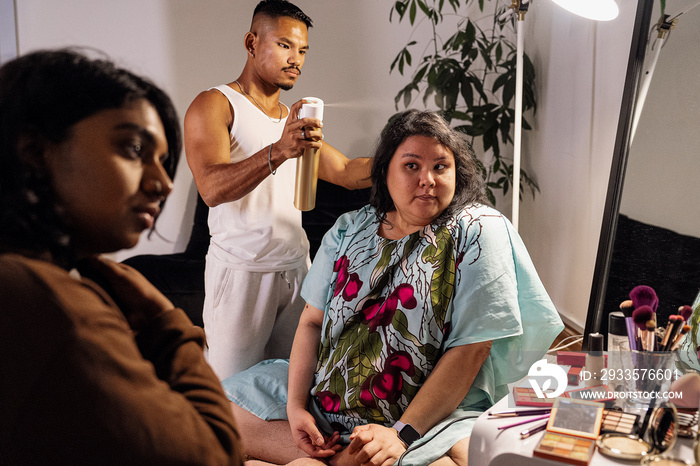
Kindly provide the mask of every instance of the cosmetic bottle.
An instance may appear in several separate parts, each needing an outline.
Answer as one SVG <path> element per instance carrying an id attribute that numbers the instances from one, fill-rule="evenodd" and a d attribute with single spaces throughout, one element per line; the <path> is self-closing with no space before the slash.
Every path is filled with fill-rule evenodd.
<path id="1" fill-rule="evenodd" d="M 607 348 L 609 353 L 612 352 L 625 351 L 629 350 L 629 341 L 626 328 L 625 317 L 623 313 L 619 311 L 609 312 L 608 321 L 608 325 Z"/>
<path id="2" fill-rule="evenodd" d="M 596 332 L 589 334 L 588 351 L 586 355 L 585 370 L 590 373 L 590 377 L 586 381 L 586 386 L 594 386 L 602 384 L 601 380 L 605 366 L 605 358 L 603 352 L 604 339 L 602 334 Z"/>
<path id="3" fill-rule="evenodd" d="M 294 204 L 297 209 L 303 211 L 308 211 L 314 209 L 315 205 L 318 175 L 319 157 L 318 149 L 306 149 L 303 154 L 297 158 Z M 323 119 L 323 114 L 324 104 L 322 100 L 314 97 L 304 97 L 305 102 L 302 106 L 299 112 L 299 118 L 312 118 Z"/>

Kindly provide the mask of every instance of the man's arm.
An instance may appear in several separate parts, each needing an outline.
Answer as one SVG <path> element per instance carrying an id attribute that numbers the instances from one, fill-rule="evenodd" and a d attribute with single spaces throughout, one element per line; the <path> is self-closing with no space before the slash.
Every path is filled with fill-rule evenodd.
<path id="1" fill-rule="evenodd" d="M 298 157 L 308 147 L 321 148 L 321 140 L 308 140 L 301 138 L 303 125 L 311 126 L 318 120 L 308 119 L 299 120 L 295 118 L 301 105 L 301 101 L 293 104 L 281 138 L 273 144 L 272 151 L 268 145 L 243 161 L 230 163 L 230 146 L 229 131 L 235 117 L 227 98 L 217 90 L 209 90 L 201 93 L 194 99 L 185 116 L 184 127 L 186 157 L 199 192 L 206 204 L 211 207 L 239 199 L 252 191 L 267 177 L 271 175 L 270 165 L 275 169 L 288 159 Z"/>
<path id="2" fill-rule="evenodd" d="M 353 159 L 348 158 L 329 144 L 324 143 L 321 149 L 319 164 L 319 178 L 347 189 L 360 189 L 372 186 L 370 176 L 373 159 L 365 157 Z"/>

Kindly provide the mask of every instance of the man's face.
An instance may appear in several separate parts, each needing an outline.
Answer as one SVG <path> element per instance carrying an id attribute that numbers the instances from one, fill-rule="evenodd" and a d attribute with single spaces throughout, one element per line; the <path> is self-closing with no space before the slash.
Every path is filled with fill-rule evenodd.
<path id="1" fill-rule="evenodd" d="M 304 23 L 295 19 L 287 17 L 282 17 L 276 19 L 266 18 L 260 28 L 258 34 L 258 39 L 255 50 L 255 56 L 258 72 L 265 81 L 269 82 L 282 89 L 287 90 L 291 89 L 300 75 L 308 48 L 308 30 Z"/>

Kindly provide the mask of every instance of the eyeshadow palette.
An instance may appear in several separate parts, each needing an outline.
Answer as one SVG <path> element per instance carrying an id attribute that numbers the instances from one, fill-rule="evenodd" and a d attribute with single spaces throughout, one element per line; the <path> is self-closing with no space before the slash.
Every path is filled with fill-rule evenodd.
<path id="1" fill-rule="evenodd" d="M 544 458 L 575 465 L 588 465 L 593 455 L 595 448 L 595 440 L 582 438 L 554 432 L 546 432 L 545 434 L 533 451 L 533 455 Z"/>
<path id="2" fill-rule="evenodd" d="M 591 439 L 595 440 L 599 435 L 603 412 L 604 404 L 596 402 L 564 398 L 556 398 L 552 410 L 547 427 L 547 431 Z"/>
<path id="3" fill-rule="evenodd" d="M 525 387 L 513 387 L 513 397 L 516 406 L 526 406 L 547 407 L 551 407 L 554 403 L 554 398 L 538 398 L 533 388 Z M 553 392 L 545 390 L 543 394 L 550 393 Z"/>
<path id="4" fill-rule="evenodd" d="M 601 428 L 601 433 L 617 433 L 629 435 L 632 435 L 636 433 L 639 419 L 639 415 L 627 413 L 617 410 L 604 410 Z"/>

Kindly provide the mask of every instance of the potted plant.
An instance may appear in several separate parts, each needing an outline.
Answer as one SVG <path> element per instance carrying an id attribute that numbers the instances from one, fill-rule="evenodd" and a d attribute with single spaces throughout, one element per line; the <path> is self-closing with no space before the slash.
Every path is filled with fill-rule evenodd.
<path id="1" fill-rule="evenodd" d="M 389 68 L 403 75 L 411 68 L 410 81 L 395 97 L 396 108 L 413 106 L 415 99 L 421 97 L 424 106 L 434 105 L 446 119 L 475 142 L 479 140 L 483 149 L 479 163 L 486 183 L 488 200 L 495 205 L 496 201 L 494 190 L 506 195 L 512 185 L 513 169 L 512 157 L 508 157 L 504 148 L 512 142 L 511 129 L 515 119 L 514 105 L 516 70 L 516 47 L 513 15 L 503 15 L 511 6 L 510 2 L 476 0 L 397 0 L 391 8 L 390 21 L 397 15 L 399 22 L 407 18 L 414 30 L 427 21 L 432 32 L 423 44 L 411 39 L 399 52 Z M 530 59 L 524 54 L 523 93 L 523 112 L 536 109 L 534 90 L 535 71 Z M 537 182 L 521 169 L 520 196 L 526 188 L 534 195 L 539 189 Z M 456 29 L 447 32 L 451 34 L 445 41 L 440 35 L 444 30 L 443 22 L 447 14 L 456 16 Z M 414 68 L 412 52 L 422 46 L 423 50 Z M 472 19 L 468 14 L 478 9 L 480 18 Z M 523 117 L 523 129 L 531 128 Z"/>

